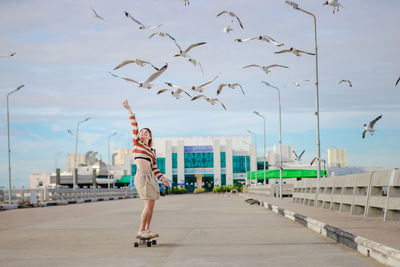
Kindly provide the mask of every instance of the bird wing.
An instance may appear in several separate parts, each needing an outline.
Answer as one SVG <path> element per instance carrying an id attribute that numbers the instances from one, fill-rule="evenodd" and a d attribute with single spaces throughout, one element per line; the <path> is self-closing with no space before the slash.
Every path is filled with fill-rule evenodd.
<path id="1" fill-rule="evenodd" d="M 261 82 L 270 87 L 277 89 L 280 89 L 272 85 L 265 81 L 261 81 Z"/>
<path id="2" fill-rule="evenodd" d="M 224 87 L 228 85 L 228 84 L 223 83 L 219 85 L 217 90 L 217 94 L 218 96 L 221 92 L 223 88 Z"/>
<path id="3" fill-rule="evenodd" d="M 377 121 L 381 119 L 382 117 L 382 115 L 379 116 L 369 123 L 369 128 L 371 128 L 372 129 Z"/>
<path id="4" fill-rule="evenodd" d="M 396 82 L 395 86 L 397 86 L 398 82 L 399 84 L 400 78 L 400 76 Z"/>
<path id="5" fill-rule="evenodd" d="M 186 94 L 191 98 L 192 98 L 191 95 L 184 90 L 180 88 L 179 88 L 175 91 L 178 95 L 179 94 L 182 92 Z"/>
<path id="6" fill-rule="evenodd" d="M 210 99 L 209 102 L 211 102 L 215 101 L 220 103 L 224 109 L 225 110 L 226 110 L 226 106 L 217 98 L 212 98 L 214 99 Z"/>
<path id="7" fill-rule="evenodd" d="M 169 89 L 164 88 L 166 89 L 162 89 L 157 92 L 157 95 L 163 93 L 167 91 L 172 91 Z"/>
<path id="8" fill-rule="evenodd" d="M 205 86 L 211 83 L 220 76 L 218 74 L 217 76 L 210 80 L 196 87 L 200 88 Z"/>
<path id="9" fill-rule="evenodd" d="M 165 33 L 168 37 L 174 41 L 176 41 L 176 39 L 169 34 L 167 33 Z"/>
<path id="10" fill-rule="evenodd" d="M 170 82 L 165 82 L 165 84 L 171 87 L 176 88 L 189 88 L 191 87 L 184 86 L 176 85 Z"/>
<path id="11" fill-rule="evenodd" d="M 162 68 L 154 73 L 144 82 L 145 84 L 150 82 L 154 80 L 158 77 L 167 69 L 168 65 L 169 64 L 165 64 Z"/>
<path id="12" fill-rule="evenodd" d="M 241 21 L 240 21 L 239 17 L 235 15 L 236 19 L 238 20 L 239 24 L 240 25 L 243 30 L 244 28 Z"/>
<path id="13" fill-rule="evenodd" d="M 239 86 L 244 96 L 245 94 L 245 93 L 242 87 L 239 83 L 235 83 L 231 85 L 235 88 L 237 86 Z"/>
<path id="14" fill-rule="evenodd" d="M 203 45 L 207 43 L 205 42 L 199 42 L 201 43 L 196 43 L 189 46 L 184 52 L 186 54 L 187 53 L 193 48 L 197 46 Z"/>
<path id="15" fill-rule="evenodd" d="M 135 80 L 128 78 L 124 78 L 126 77 L 122 78 L 123 79 L 127 81 L 132 82 L 139 84 L 139 82 Z"/>
<path id="16" fill-rule="evenodd" d="M 257 67 L 261 68 L 261 66 L 256 64 L 252 64 L 250 65 L 249 65 L 242 67 L 242 69 L 250 67 Z"/>
<path id="17" fill-rule="evenodd" d="M 203 75 L 204 75 L 204 72 L 202 66 L 200 62 L 198 62 L 199 65 Z"/>
<path id="18" fill-rule="evenodd" d="M 228 13 L 228 11 L 223 11 L 219 13 L 216 17 L 217 17 L 225 13 Z"/>
<path id="19" fill-rule="evenodd" d="M 274 52 L 276 54 L 290 52 L 293 50 L 289 49 L 285 49 L 283 50 L 282 50 Z"/>
<path id="20" fill-rule="evenodd" d="M 92 8 L 92 10 L 94 13 L 95 17 L 96 17 L 104 21 L 104 19 L 102 17 L 98 15 L 96 11 Z"/>
<path id="21" fill-rule="evenodd" d="M 267 66 L 267 68 L 277 67 L 290 68 L 287 66 L 277 64 L 274 64 Z"/>
<path id="22" fill-rule="evenodd" d="M 114 74 L 109 71 L 108 71 L 111 75 L 117 78 L 118 78 L 120 77 Z"/>
<path id="23" fill-rule="evenodd" d="M 280 46 L 285 45 L 282 43 L 280 43 L 276 41 L 272 38 L 268 36 L 263 35 L 262 38 L 262 39 L 266 40 L 279 47 Z"/>
<path id="24" fill-rule="evenodd" d="M 131 19 L 135 22 L 142 26 L 145 26 L 143 24 L 134 18 L 126 11 L 125 12 L 126 17 L 130 18 Z"/>
<path id="25" fill-rule="evenodd" d="M 245 42 L 251 40 L 258 39 L 258 36 L 249 38 L 241 39 L 235 39 L 235 41 L 240 42 Z"/>
<path id="26" fill-rule="evenodd" d="M 294 150 L 293 152 L 295 155 L 296 159 L 300 159 L 299 158 L 296 152 Z"/>
<path id="27" fill-rule="evenodd" d="M 365 129 L 362 133 L 362 138 L 365 138 L 366 131 Z"/>
<path id="28" fill-rule="evenodd" d="M 317 157 L 313 157 L 315 158 L 311 161 L 310 165 L 311 167 L 314 162 L 315 161 L 317 160 Z"/>
<path id="29" fill-rule="evenodd" d="M 128 64 L 135 63 L 135 60 L 126 60 L 124 61 L 117 66 L 112 70 L 114 70 L 118 69 Z"/>
<path id="30" fill-rule="evenodd" d="M 312 53 L 301 50 L 296 49 L 296 51 L 302 53 L 310 55 L 314 55 L 316 54 Z"/>
<path id="31" fill-rule="evenodd" d="M 204 95 L 198 95 L 194 97 L 190 100 L 192 101 L 196 100 L 202 97 L 206 98 L 206 96 Z"/>
<path id="32" fill-rule="evenodd" d="M 298 158 L 300 159 L 304 153 L 305 151 L 304 149 L 301 154 L 300 154 Z"/>
<path id="33" fill-rule="evenodd" d="M 149 40 L 150 39 L 155 35 L 159 34 L 159 32 L 155 32 L 153 33 L 149 36 Z"/>

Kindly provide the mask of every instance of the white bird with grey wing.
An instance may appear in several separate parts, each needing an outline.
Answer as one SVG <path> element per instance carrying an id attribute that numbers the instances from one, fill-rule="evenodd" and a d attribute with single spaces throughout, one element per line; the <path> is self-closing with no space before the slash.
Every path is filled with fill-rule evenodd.
<path id="1" fill-rule="evenodd" d="M 73 132 L 69 129 L 66 130 L 68 134 L 73 135 Z"/>
<path id="2" fill-rule="evenodd" d="M 175 43 L 179 50 L 179 53 L 173 56 L 177 57 L 181 56 L 184 57 L 188 57 L 187 53 L 192 49 L 195 47 L 200 46 L 206 44 L 206 42 L 201 42 L 193 44 L 188 47 L 184 50 L 182 50 L 180 46 L 175 42 Z"/>
<path id="3" fill-rule="evenodd" d="M 1 57 L 12 57 L 16 55 L 16 53 L 11 53 L 10 55 L 4 56 L 0 56 Z"/>
<path id="4" fill-rule="evenodd" d="M 291 48 L 282 50 L 275 52 L 274 52 L 275 54 L 288 53 L 292 53 L 297 56 L 299 57 L 303 54 L 314 55 L 316 54 L 308 52 L 302 50 L 296 49 L 292 47 Z"/>
<path id="5" fill-rule="evenodd" d="M 134 63 L 142 67 L 148 64 L 152 66 L 154 69 L 158 70 L 160 69 L 156 67 L 151 63 L 147 61 L 139 59 L 134 59 L 130 60 L 126 60 L 121 63 L 112 70 L 116 70 L 126 65 Z"/>
<path id="6" fill-rule="evenodd" d="M 153 29 L 158 28 L 162 26 L 162 24 L 161 24 L 154 26 L 147 26 L 143 24 L 134 18 L 126 11 L 124 11 L 125 16 L 128 18 L 129 18 L 136 23 L 140 25 L 139 28 L 140 29 Z"/>
<path id="7" fill-rule="evenodd" d="M 137 83 L 139 88 L 145 88 L 150 89 L 155 85 L 150 83 L 155 80 L 157 78 L 167 69 L 168 65 L 169 64 L 165 64 L 162 68 L 154 73 L 147 79 L 145 81 L 139 82 L 130 78 L 121 78 L 127 81 Z"/>
<path id="8" fill-rule="evenodd" d="M 335 10 L 336 8 L 339 13 L 339 7 L 344 7 L 337 1 L 339 0 L 329 0 L 327 1 L 326 1 L 322 4 L 324 5 L 328 5 L 333 6 L 333 14 L 335 14 Z"/>
<path id="9" fill-rule="evenodd" d="M 206 89 L 204 87 L 209 84 L 213 82 L 213 81 L 219 77 L 219 75 L 216 76 L 216 77 L 208 81 L 197 86 L 182 86 L 176 85 L 170 82 L 165 82 L 165 84 L 171 87 L 178 88 L 187 88 L 192 90 L 193 91 L 198 92 L 202 92 Z"/>
<path id="10" fill-rule="evenodd" d="M 374 134 L 375 130 L 374 128 L 373 130 L 373 128 L 377 121 L 381 119 L 382 117 L 382 115 L 379 116 L 370 122 L 368 126 L 366 124 L 362 125 L 364 126 L 364 131 L 362 133 L 362 138 L 366 138 L 365 137 L 366 132 L 370 132 L 371 136 Z"/>
<path id="11" fill-rule="evenodd" d="M 340 80 L 338 84 L 340 84 L 344 82 L 348 83 L 349 86 L 352 87 L 352 85 L 351 81 L 347 80 L 341 80 L 341 82 Z"/>
<path id="12" fill-rule="evenodd" d="M 245 91 L 244 93 L 242 86 L 238 83 L 232 83 L 234 84 L 227 83 L 223 83 L 219 85 L 217 91 L 217 95 L 219 95 L 224 87 L 226 87 L 234 89 L 237 87 L 239 87 L 241 90 L 243 94 L 244 95 L 245 95 Z"/>
<path id="13" fill-rule="evenodd" d="M 297 155 L 297 154 L 293 149 L 293 152 L 295 156 L 297 161 L 300 161 L 302 156 L 303 156 L 303 155 L 305 151 L 304 149 L 300 154 L 301 155 Z"/>
<path id="14" fill-rule="evenodd" d="M 171 40 L 176 41 L 176 39 L 169 34 L 164 32 L 156 32 L 152 33 L 149 37 L 150 40 L 153 36 L 158 35 L 161 37 L 169 37 Z"/>
<path id="15" fill-rule="evenodd" d="M 206 99 L 205 100 L 213 105 L 217 103 L 218 101 L 226 111 L 226 106 L 217 98 L 208 98 L 207 96 L 203 95 L 198 95 L 194 97 L 190 100 L 192 101 L 202 98 Z"/>
<path id="16" fill-rule="evenodd" d="M 187 95 L 191 98 L 192 98 L 191 95 L 184 90 L 180 88 L 176 89 L 175 91 L 170 89 L 165 88 L 160 90 L 157 92 L 157 96 L 158 95 L 167 91 L 170 91 L 172 96 L 173 96 L 177 99 L 178 99 L 182 96 L 181 93 L 185 93 Z"/>
<path id="17" fill-rule="evenodd" d="M 244 29 L 244 28 L 241 21 L 240 21 L 239 17 L 234 14 L 233 12 L 227 11 L 223 11 L 218 14 L 217 13 L 217 17 L 223 14 L 227 14 L 232 17 L 237 19 L 238 22 L 241 28 Z M 233 30 L 230 26 L 234 21 L 233 19 L 230 24 L 224 28 L 224 32 L 227 32 L 228 33 Z M 228 29 L 226 28 L 229 27 Z"/>
<path id="18" fill-rule="evenodd" d="M 285 44 L 281 43 L 280 43 L 276 41 L 272 38 L 264 35 L 259 35 L 261 36 L 250 37 L 252 38 L 239 39 L 235 39 L 236 42 L 245 42 L 251 40 L 259 40 L 267 42 L 270 42 L 276 46 L 280 47 L 281 46 Z"/>
<path id="19" fill-rule="evenodd" d="M 273 64 L 268 66 L 261 66 L 256 64 L 252 64 L 250 65 L 249 65 L 242 67 L 242 69 L 252 67 L 257 67 L 264 71 L 267 75 L 270 71 L 269 69 L 275 67 L 289 68 L 289 67 L 277 64 Z"/>

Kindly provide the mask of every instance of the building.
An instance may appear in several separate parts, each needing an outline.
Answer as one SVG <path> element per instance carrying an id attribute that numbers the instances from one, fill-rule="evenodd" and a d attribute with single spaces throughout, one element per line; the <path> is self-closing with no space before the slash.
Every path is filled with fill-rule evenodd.
<path id="1" fill-rule="evenodd" d="M 274 145 L 273 147 L 273 151 L 268 151 L 267 154 L 267 161 L 268 161 L 270 165 L 278 166 L 280 162 L 280 146 L 278 145 Z M 282 144 L 282 162 L 293 162 L 295 161 L 294 150 L 294 146 L 292 145 L 288 145 Z"/>
<path id="2" fill-rule="evenodd" d="M 112 165 L 125 165 L 126 161 L 126 156 L 132 156 L 132 149 L 128 148 L 120 148 L 118 149 L 114 149 Z"/>
<path id="3" fill-rule="evenodd" d="M 335 148 L 333 149 L 328 149 L 328 168 L 334 167 L 338 167 L 340 168 L 345 167 L 348 165 L 347 160 L 347 149 Z"/>
<path id="4" fill-rule="evenodd" d="M 67 171 L 71 172 L 74 168 L 75 166 L 75 155 L 76 155 L 76 166 L 90 166 L 94 164 L 98 161 L 97 156 L 98 152 L 88 151 L 87 153 L 83 154 L 69 154 L 67 156 Z"/>

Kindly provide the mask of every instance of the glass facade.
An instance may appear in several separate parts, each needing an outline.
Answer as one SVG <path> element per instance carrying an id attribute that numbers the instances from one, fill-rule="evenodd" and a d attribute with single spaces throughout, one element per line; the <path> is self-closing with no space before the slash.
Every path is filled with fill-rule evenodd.
<path id="1" fill-rule="evenodd" d="M 187 168 L 213 168 L 213 153 L 185 153 L 184 156 L 184 167 Z"/>
<path id="2" fill-rule="evenodd" d="M 250 156 L 233 156 L 233 173 L 244 173 L 250 170 Z"/>
<path id="3" fill-rule="evenodd" d="M 156 158 L 156 163 L 158 167 L 162 174 L 165 174 L 165 158 Z"/>
<path id="4" fill-rule="evenodd" d="M 264 162 L 262 161 L 258 161 L 257 164 L 257 170 L 264 170 Z M 266 163 L 266 169 L 268 169 L 268 161 L 266 161 L 265 165 Z"/>
<path id="5" fill-rule="evenodd" d="M 172 153 L 172 168 L 175 169 L 177 168 L 177 153 Z"/>
<path id="6" fill-rule="evenodd" d="M 226 167 L 226 153 L 224 152 L 220 152 L 220 156 L 221 166 L 219 167 L 224 168 Z"/>

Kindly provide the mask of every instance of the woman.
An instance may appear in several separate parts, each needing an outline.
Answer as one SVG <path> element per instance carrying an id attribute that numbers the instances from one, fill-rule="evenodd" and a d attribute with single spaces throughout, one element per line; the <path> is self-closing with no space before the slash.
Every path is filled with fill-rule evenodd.
<path id="1" fill-rule="evenodd" d="M 134 185 L 141 199 L 144 199 L 144 207 L 141 216 L 140 228 L 138 232 L 138 236 L 143 238 L 158 237 L 159 235 L 150 231 L 150 224 L 152 217 L 155 202 L 160 196 L 158 181 L 159 179 L 167 187 L 169 184 L 168 180 L 163 176 L 156 164 L 156 157 L 155 152 L 152 147 L 152 134 L 149 128 L 144 128 L 138 131 L 138 125 L 135 116 L 130 107 L 127 100 L 123 102 L 123 106 L 128 110 L 133 131 L 133 145 L 134 161 L 137 167 L 137 170 L 134 181 Z"/>

